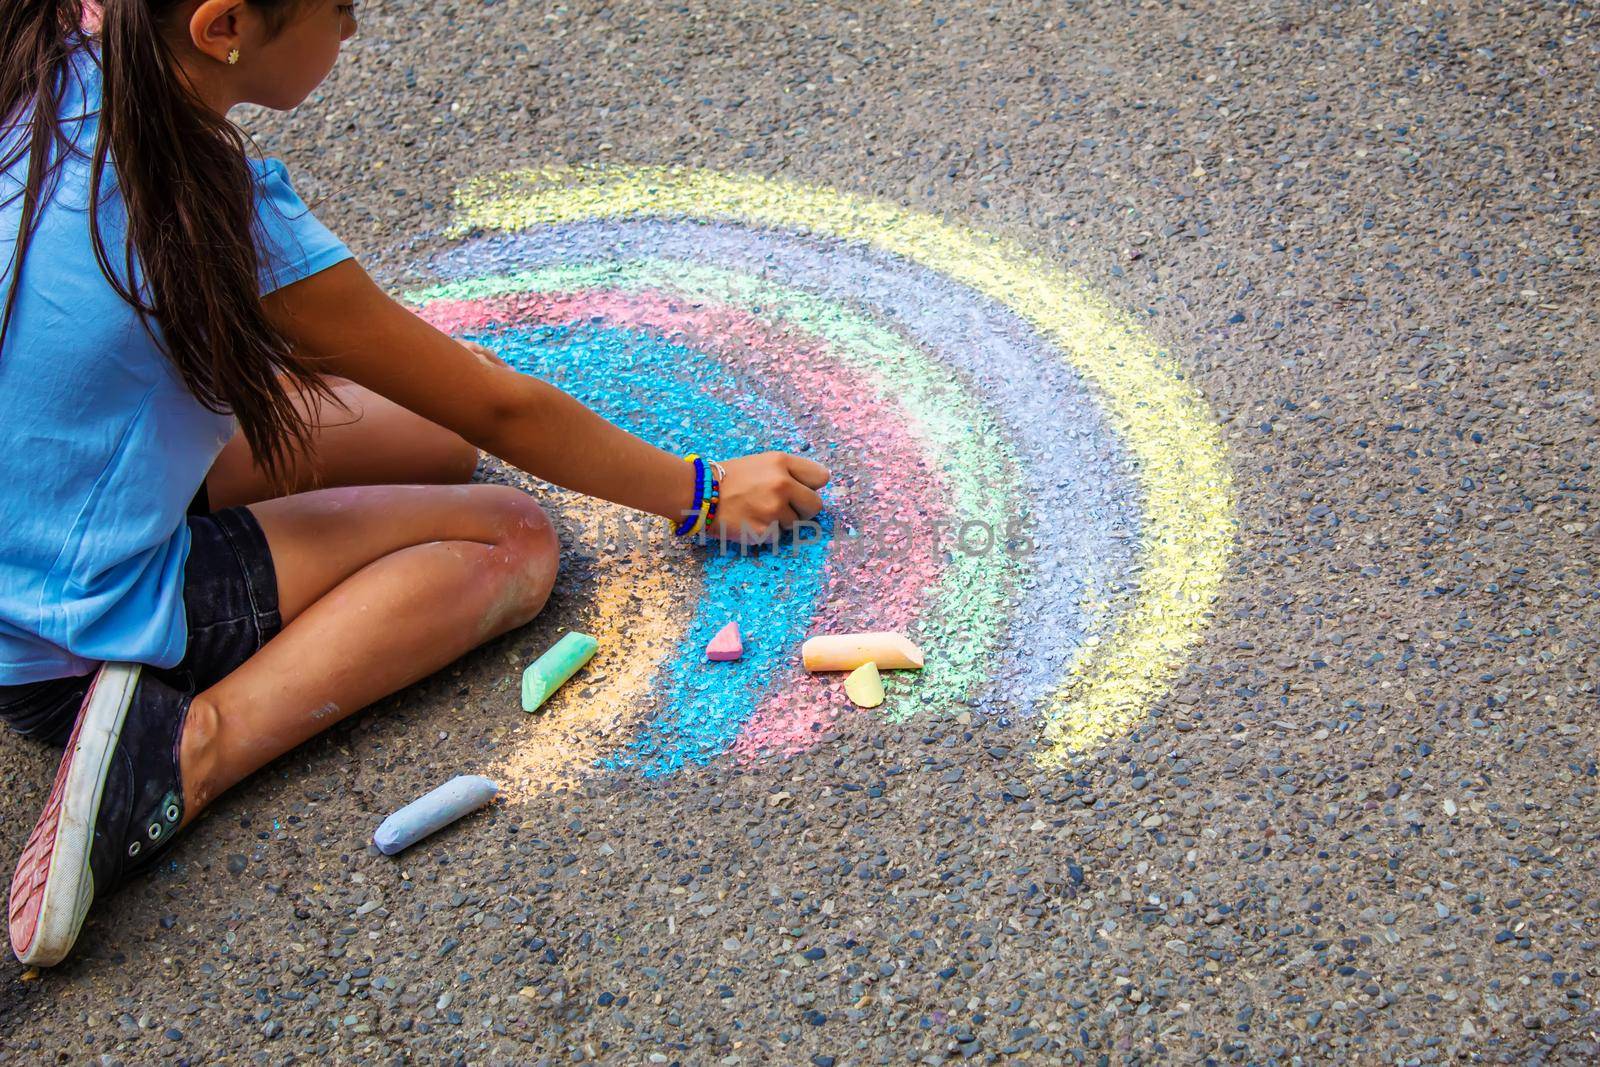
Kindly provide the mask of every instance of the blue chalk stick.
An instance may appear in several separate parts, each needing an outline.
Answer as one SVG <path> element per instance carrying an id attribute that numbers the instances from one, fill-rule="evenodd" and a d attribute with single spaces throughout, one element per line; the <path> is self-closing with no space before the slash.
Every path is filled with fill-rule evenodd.
<path id="1" fill-rule="evenodd" d="M 454 778 L 388 816 L 375 832 L 374 841 L 379 850 L 386 855 L 393 855 L 490 802 L 499 793 L 499 787 L 487 778 L 477 775 L 462 775 Z"/>

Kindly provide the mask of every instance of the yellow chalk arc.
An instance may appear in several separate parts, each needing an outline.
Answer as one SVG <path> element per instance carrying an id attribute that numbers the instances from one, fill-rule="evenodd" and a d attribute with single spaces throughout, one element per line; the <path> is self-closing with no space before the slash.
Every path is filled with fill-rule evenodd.
<path id="1" fill-rule="evenodd" d="M 654 553 L 636 550 L 613 553 L 600 564 L 594 599 L 587 609 L 585 628 L 598 640 L 599 648 L 589 667 L 595 690 L 591 697 L 569 689 L 558 691 L 538 713 L 517 726 L 518 739 L 495 769 L 495 776 L 513 792 L 524 794 L 575 787 L 600 759 L 623 743 L 648 715 L 650 691 L 661 661 L 672 653 L 688 624 L 686 586 L 699 579 L 679 577 Z M 564 520 L 603 543 L 606 531 L 619 530 L 627 509 L 571 493 L 560 493 L 558 508 Z"/>

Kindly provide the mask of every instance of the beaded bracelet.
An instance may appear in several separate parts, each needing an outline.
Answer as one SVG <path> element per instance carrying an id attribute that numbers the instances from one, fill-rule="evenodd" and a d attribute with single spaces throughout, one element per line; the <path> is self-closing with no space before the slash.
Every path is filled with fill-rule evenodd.
<path id="1" fill-rule="evenodd" d="M 676 536 L 690 536 L 699 529 L 704 520 L 704 511 L 707 470 L 706 462 L 696 454 L 689 454 L 683 458 L 692 465 L 694 474 L 694 497 L 690 507 L 674 531 Z"/>
<path id="2" fill-rule="evenodd" d="M 693 465 L 695 478 L 695 497 L 683 520 L 675 529 L 676 536 L 693 536 L 703 533 L 714 522 L 720 501 L 721 483 L 724 473 L 722 465 L 714 461 L 705 460 L 697 454 L 689 454 L 683 458 Z"/>
<path id="3" fill-rule="evenodd" d="M 706 526 L 711 497 L 715 484 L 714 474 L 708 461 L 702 461 L 700 471 L 702 479 L 700 494 L 700 505 L 697 511 L 696 520 L 690 531 L 691 536 L 701 534 Z"/>
<path id="4" fill-rule="evenodd" d="M 715 520 L 720 501 L 720 478 L 715 472 L 716 464 L 712 464 L 712 488 L 707 497 L 707 503 L 705 517 L 702 526 L 702 530 L 709 530 Z"/>

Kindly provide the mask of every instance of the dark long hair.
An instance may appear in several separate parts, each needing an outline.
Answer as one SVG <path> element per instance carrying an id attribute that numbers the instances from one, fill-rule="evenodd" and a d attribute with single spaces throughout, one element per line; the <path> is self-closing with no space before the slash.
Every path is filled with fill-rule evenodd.
<path id="1" fill-rule="evenodd" d="M 202 104 L 186 81 L 166 39 L 166 21 L 183 0 L 104 0 L 99 33 L 103 91 L 91 168 L 90 226 L 97 260 L 109 283 L 139 314 L 198 401 L 213 411 L 233 413 L 262 470 L 278 485 L 285 483 L 290 455 L 310 449 L 310 430 L 292 398 L 296 390 L 329 395 L 321 378 L 269 322 L 261 302 L 254 184 L 243 133 Z M 27 159 L 22 210 L 11 268 L 12 285 L 0 323 L 0 348 L 10 327 L 27 251 L 60 166 L 74 150 L 59 113 L 75 51 L 89 46 L 83 0 L 0 0 L 0 173 Z M 109 191 L 107 169 L 127 214 L 125 249 L 107 248 L 100 218 Z M 304 0 L 249 0 L 268 20 L 269 28 L 280 28 Z"/>

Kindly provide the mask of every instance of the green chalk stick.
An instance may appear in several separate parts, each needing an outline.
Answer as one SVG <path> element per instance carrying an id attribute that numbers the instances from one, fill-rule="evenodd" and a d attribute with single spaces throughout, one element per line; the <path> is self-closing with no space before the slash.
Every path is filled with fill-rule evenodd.
<path id="1" fill-rule="evenodd" d="M 565 635 L 525 670 L 522 677 L 521 692 L 522 705 L 525 712 L 534 712 L 561 686 L 592 658 L 598 647 L 598 641 L 592 636 L 573 630 Z"/>

